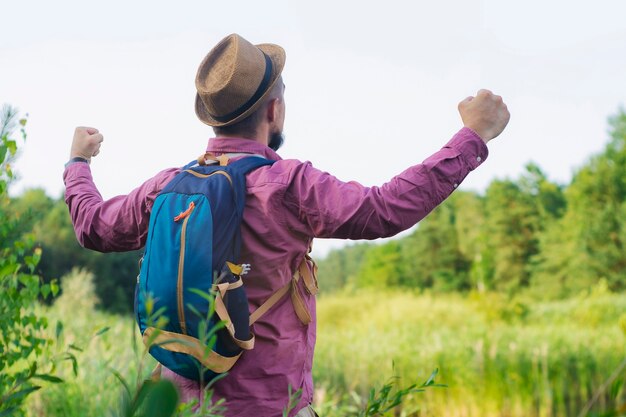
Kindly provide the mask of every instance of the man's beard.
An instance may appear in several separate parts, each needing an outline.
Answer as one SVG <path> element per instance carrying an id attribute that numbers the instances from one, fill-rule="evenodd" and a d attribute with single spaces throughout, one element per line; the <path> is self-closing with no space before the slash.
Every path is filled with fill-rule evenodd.
<path id="1" fill-rule="evenodd" d="M 284 141 L 284 134 L 281 132 L 275 132 L 270 134 L 269 142 L 268 145 L 272 150 L 276 151 L 283 145 Z"/>

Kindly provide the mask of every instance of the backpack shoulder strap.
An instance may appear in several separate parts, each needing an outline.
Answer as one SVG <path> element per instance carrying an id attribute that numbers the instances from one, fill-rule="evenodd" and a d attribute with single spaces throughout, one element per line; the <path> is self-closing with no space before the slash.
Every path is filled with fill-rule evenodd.
<path id="1" fill-rule="evenodd" d="M 249 156 L 244 157 L 233 162 L 227 165 L 228 169 L 235 171 L 244 175 L 257 168 L 266 165 L 272 165 L 275 161 L 267 159 L 259 155 L 253 154 L 248 154 Z"/>

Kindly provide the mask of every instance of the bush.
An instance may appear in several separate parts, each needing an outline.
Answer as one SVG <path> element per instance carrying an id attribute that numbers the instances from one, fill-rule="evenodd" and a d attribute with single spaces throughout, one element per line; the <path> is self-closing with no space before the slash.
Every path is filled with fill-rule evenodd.
<path id="1" fill-rule="evenodd" d="M 41 255 L 41 250 L 32 248 L 32 239 L 19 237 L 17 223 L 7 208 L 9 204 L 8 187 L 14 176 L 10 164 L 16 156 L 17 148 L 17 140 L 12 137 L 17 125 L 21 126 L 22 140 L 26 137 L 24 129 L 26 119 L 17 120 L 17 110 L 5 104 L 0 115 L 0 220 L 0 295 L 0 373 L 0 416 L 9 415 L 23 415 L 23 402 L 28 395 L 41 388 L 39 384 L 42 380 L 53 383 L 63 382 L 60 378 L 52 375 L 54 363 L 44 364 L 40 359 L 43 352 L 54 341 L 44 335 L 44 331 L 48 326 L 48 319 L 35 313 L 34 308 L 39 298 L 46 298 L 57 293 L 58 288 L 55 282 L 44 285 L 34 272 Z"/>

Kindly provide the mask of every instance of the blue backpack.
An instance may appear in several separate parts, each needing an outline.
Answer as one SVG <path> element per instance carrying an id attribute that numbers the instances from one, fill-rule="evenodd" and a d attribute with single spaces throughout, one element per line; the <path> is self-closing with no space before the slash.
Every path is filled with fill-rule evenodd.
<path id="1" fill-rule="evenodd" d="M 228 164 L 228 158 L 213 158 L 220 161 L 220 165 L 198 165 L 197 160 L 187 165 L 158 195 L 152 208 L 146 245 L 140 269 L 135 299 L 136 318 L 144 340 L 151 354 L 157 361 L 176 373 L 187 378 L 207 382 L 230 369 L 244 350 L 253 349 L 254 337 L 250 331 L 251 320 L 245 290 L 241 279 L 250 266 L 238 264 L 241 244 L 241 225 L 246 193 L 245 175 L 253 169 L 275 162 L 256 156 L 249 156 Z M 266 310 L 289 290 L 284 288 L 283 294 L 274 294 L 272 302 L 266 305 Z M 221 321 L 224 326 L 214 333 L 215 327 Z"/>

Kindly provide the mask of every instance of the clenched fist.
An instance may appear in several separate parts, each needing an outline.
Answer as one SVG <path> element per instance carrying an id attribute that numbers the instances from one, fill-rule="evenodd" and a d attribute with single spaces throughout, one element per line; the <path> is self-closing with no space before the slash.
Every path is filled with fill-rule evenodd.
<path id="1" fill-rule="evenodd" d="M 71 148 L 70 158 L 81 157 L 91 162 L 91 158 L 97 156 L 100 150 L 101 143 L 103 142 L 103 136 L 97 129 L 89 127 L 76 127 Z"/>
<path id="2" fill-rule="evenodd" d="M 504 129 L 508 123 L 510 118 L 510 114 L 501 97 L 493 94 L 490 90 L 481 89 L 477 93 L 475 97 L 471 96 L 460 102 L 458 108 L 460 114 L 465 127 L 470 128 L 480 136 L 485 143 L 498 136 Z"/>

